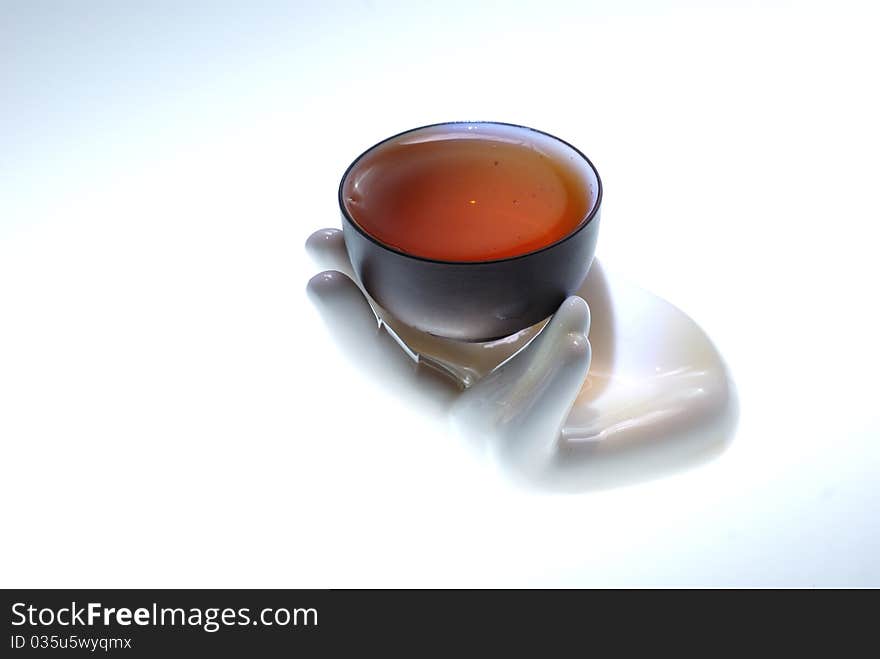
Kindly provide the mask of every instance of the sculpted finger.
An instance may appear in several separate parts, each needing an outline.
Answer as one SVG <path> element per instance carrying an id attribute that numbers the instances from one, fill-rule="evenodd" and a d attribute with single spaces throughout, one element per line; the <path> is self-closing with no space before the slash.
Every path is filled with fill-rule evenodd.
<path id="1" fill-rule="evenodd" d="M 587 336 L 590 320 L 589 309 L 583 299 L 573 296 L 564 302 L 546 328 L 530 345 L 464 393 L 454 407 L 452 419 L 456 428 L 465 435 L 476 435 L 489 439 L 505 459 L 519 459 L 522 455 L 554 451 L 560 429 L 585 379 L 590 363 L 591 351 Z"/>
<path id="2" fill-rule="evenodd" d="M 306 250 L 318 266 L 327 270 L 336 270 L 353 278 L 353 272 L 344 243 L 342 230 L 333 228 L 327 228 L 316 231 L 310 235 L 305 244 Z"/>

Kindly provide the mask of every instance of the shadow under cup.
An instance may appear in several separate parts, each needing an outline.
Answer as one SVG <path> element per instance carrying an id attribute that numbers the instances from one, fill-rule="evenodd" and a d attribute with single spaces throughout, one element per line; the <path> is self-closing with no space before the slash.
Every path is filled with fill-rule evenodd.
<path id="1" fill-rule="evenodd" d="M 582 152 L 556 137 L 527 127 L 493 122 L 450 122 L 413 129 L 384 140 L 361 154 L 346 170 L 339 187 L 339 203 L 342 215 L 344 241 L 355 273 L 364 288 L 377 303 L 404 323 L 429 334 L 467 342 L 489 341 L 508 336 L 543 320 L 553 314 L 564 299 L 576 292 L 588 273 L 594 255 L 598 231 L 602 189 L 597 170 Z M 569 232 L 554 241 L 522 253 L 489 260 L 441 260 L 408 253 L 381 240 L 366 230 L 358 220 L 358 211 L 348 202 L 356 189 L 361 197 L 370 195 L 369 179 L 376 174 L 375 162 L 403 144 L 440 141 L 448 139 L 481 139 L 525 146 L 556 163 L 562 163 L 588 200 L 582 217 Z"/>

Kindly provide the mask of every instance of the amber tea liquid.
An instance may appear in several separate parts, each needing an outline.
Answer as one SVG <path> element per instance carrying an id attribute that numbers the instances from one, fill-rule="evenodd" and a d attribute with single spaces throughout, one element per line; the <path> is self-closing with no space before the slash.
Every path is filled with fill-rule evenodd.
<path id="1" fill-rule="evenodd" d="M 547 148 L 547 137 L 522 128 L 488 124 L 462 124 L 404 134 L 381 145 L 364 155 L 353 167 L 342 186 L 343 202 L 350 216 L 367 234 L 407 254 L 444 261 L 486 261 L 521 255 L 552 244 L 573 232 L 589 213 L 592 191 L 582 178 L 584 160 L 569 148 Z"/>

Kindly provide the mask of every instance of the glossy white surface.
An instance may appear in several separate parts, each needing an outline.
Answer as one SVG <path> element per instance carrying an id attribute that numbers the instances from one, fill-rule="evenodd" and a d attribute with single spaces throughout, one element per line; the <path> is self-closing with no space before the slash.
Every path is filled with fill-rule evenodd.
<path id="1" fill-rule="evenodd" d="M 576 492 L 616 487 L 674 472 L 678 468 L 716 456 L 732 438 L 737 416 L 735 389 L 719 353 L 695 322 L 675 307 L 618 276 L 610 276 L 597 258 L 577 296 L 565 302 L 546 329 L 543 323 L 496 342 L 475 344 L 434 337 L 405 326 L 371 301 L 369 308 L 355 285 L 341 230 L 322 229 L 308 237 L 307 249 L 319 267 L 329 269 L 313 278 L 308 286 L 330 333 L 345 352 L 380 386 L 389 386 L 400 401 L 430 399 L 438 403 L 437 410 L 451 420 L 457 434 L 480 448 L 491 448 L 492 457 L 516 482 L 554 491 Z M 429 373 L 412 378 L 416 363 L 447 375 L 450 383 Z M 596 321 L 589 329 L 589 312 L 582 299 L 593 307 Z M 376 313 L 394 341 L 376 327 Z M 453 383 L 467 390 L 457 397 Z"/>
<path id="2" fill-rule="evenodd" d="M 210 13 L 193 3 L 4 3 L 0 32 L 3 102 L 0 106 L 0 454 L 0 586 L 713 585 L 880 585 L 880 414 L 876 399 L 880 217 L 876 10 L 870 3 L 509 3 L 502 14 L 487 3 L 392 3 L 376 0 L 362 3 L 213 3 Z M 304 289 L 317 269 L 301 246 L 314 227 L 337 225 L 336 190 L 343 169 L 364 147 L 408 127 L 463 117 L 511 121 L 544 129 L 577 145 L 596 163 L 606 189 L 597 255 L 612 284 L 623 281 L 686 312 L 711 340 L 736 382 L 737 420 L 733 433 L 702 462 L 673 458 L 596 490 L 556 492 L 510 485 L 509 470 L 491 468 L 437 422 L 435 396 L 414 402 L 375 382 L 329 334 Z M 658 364 L 673 374 L 673 361 L 689 360 L 698 374 L 712 355 L 697 351 Z M 688 322 L 669 312 L 665 332 L 690 332 Z M 624 323 L 638 346 L 638 317 Z M 594 301 L 591 332 L 602 325 Z"/>

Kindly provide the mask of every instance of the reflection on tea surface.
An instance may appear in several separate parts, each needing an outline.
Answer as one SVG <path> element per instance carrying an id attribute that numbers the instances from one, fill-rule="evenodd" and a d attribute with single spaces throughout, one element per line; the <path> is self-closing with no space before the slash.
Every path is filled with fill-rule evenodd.
<path id="1" fill-rule="evenodd" d="M 572 232 L 589 214 L 592 191 L 584 176 L 585 163 L 582 157 L 564 144 L 551 141 L 547 136 L 525 128 L 490 124 L 454 124 L 417 130 L 379 145 L 360 158 L 347 175 L 343 187 L 342 203 L 355 222 L 370 235 L 406 254 L 447 261 L 484 261 L 524 254 L 552 244 Z"/>

